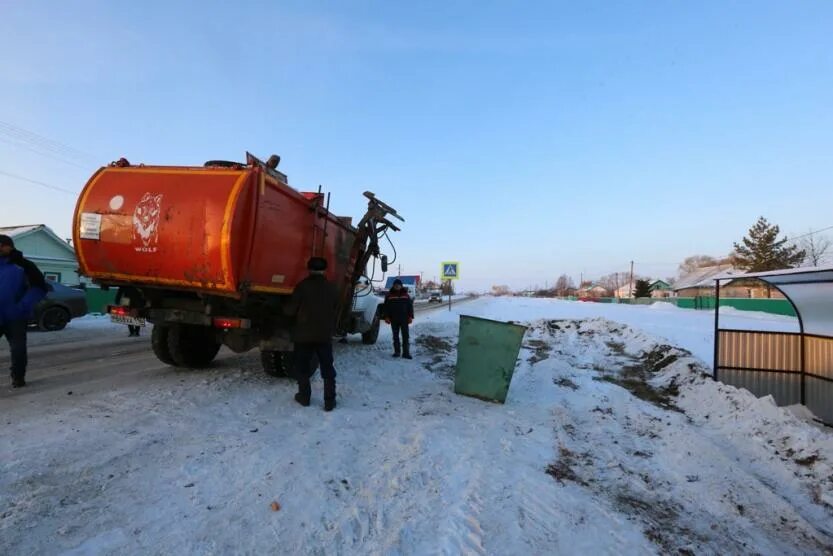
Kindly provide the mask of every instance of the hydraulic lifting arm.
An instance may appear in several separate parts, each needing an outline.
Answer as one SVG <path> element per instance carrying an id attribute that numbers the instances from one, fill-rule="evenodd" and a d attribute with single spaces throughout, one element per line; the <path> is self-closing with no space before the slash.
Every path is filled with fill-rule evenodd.
<path id="1" fill-rule="evenodd" d="M 350 282 L 344 290 L 343 297 L 340 301 L 339 332 L 346 330 L 350 316 L 350 311 L 357 281 L 364 275 L 371 257 L 380 257 L 379 240 L 388 230 L 399 231 L 400 229 L 389 220 L 388 215 L 404 223 L 404 220 L 395 209 L 375 197 L 372 192 L 365 192 L 364 196 L 369 199 L 367 212 L 358 224 L 355 239 L 351 249 L 348 267 L 351 271 Z"/>

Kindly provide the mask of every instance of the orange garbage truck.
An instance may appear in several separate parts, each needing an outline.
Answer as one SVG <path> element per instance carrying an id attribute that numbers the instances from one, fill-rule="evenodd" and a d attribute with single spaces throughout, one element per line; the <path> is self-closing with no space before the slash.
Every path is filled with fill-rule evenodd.
<path id="1" fill-rule="evenodd" d="M 375 343 L 379 329 L 381 299 L 373 294 L 372 281 L 366 270 L 370 261 L 387 271 L 387 257 L 380 253 L 379 239 L 399 229 L 390 218 L 402 219 L 395 210 L 367 191 L 368 210 L 355 226 L 350 217 L 334 216 L 329 210 L 329 194 L 301 192 L 289 186 L 287 176 L 276 169 L 280 158 L 274 155 L 265 163 L 247 152 L 246 162 L 210 161 L 199 167 L 132 165 L 124 158 L 98 170 L 89 180 L 77 200 L 73 227 L 74 243 L 81 273 L 103 287 L 121 289 L 118 304 L 107 308 L 114 319 L 127 324 L 153 323 L 152 344 L 157 359 L 172 366 L 199 367 L 210 364 L 223 344 L 238 354 L 259 347 L 265 371 L 276 376 L 286 375 L 292 365 L 291 321 L 282 310 L 297 284 L 307 275 L 306 262 L 313 255 L 328 259 L 327 277 L 339 286 L 340 305 L 334 329 L 339 336 L 360 333 L 365 344 Z"/>

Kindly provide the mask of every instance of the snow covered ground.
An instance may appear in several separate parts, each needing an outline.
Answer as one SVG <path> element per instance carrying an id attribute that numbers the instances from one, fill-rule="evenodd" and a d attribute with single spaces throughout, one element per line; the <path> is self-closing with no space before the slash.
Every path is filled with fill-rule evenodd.
<path id="1" fill-rule="evenodd" d="M 59 344 L 71 341 L 82 341 L 95 335 L 119 333 L 126 330 L 125 325 L 112 323 L 109 316 L 103 315 L 88 315 L 71 320 L 65 329 L 58 331 L 41 331 L 31 326 L 28 335 L 28 345 L 33 346 L 42 346 Z"/>
<path id="2" fill-rule="evenodd" d="M 376 346 L 336 344 L 340 405 L 332 414 L 321 411 L 321 382 L 314 384 L 314 407 L 302 408 L 292 402 L 293 385 L 262 374 L 256 353 L 230 357 L 203 371 L 147 370 L 147 378 L 94 396 L 62 396 L 41 405 L 24 402 L 36 389 L 1 398 L 0 463 L 0 554 L 80 554 L 151 553 L 448 554 L 603 554 L 697 553 L 821 554 L 833 552 L 833 434 L 768 401 L 703 377 L 711 358 L 712 314 L 659 306 L 639 307 L 517 298 L 482 298 L 445 310 L 420 313 L 415 326 L 415 361 L 390 359 L 389 331 L 385 328 Z M 491 404 L 452 394 L 452 379 L 459 312 L 530 325 L 506 405 Z M 724 325 L 790 329 L 795 322 L 785 318 L 726 312 Z M 89 333 L 113 333 L 106 321 L 90 322 Z"/>

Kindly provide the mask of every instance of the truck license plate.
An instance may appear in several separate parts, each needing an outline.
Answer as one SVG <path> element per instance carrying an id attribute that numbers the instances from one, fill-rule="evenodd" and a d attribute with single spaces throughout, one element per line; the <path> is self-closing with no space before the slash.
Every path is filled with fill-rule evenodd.
<path id="1" fill-rule="evenodd" d="M 127 325 L 141 326 L 144 327 L 146 323 L 145 319 L 136 317 L 115 315 L 111 315 L 111 321 L 115 323 Z"/>

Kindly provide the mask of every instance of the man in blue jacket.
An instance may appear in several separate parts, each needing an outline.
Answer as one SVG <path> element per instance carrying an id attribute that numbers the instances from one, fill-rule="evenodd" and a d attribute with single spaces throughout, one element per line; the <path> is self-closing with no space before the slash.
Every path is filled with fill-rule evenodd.
<path id="1" fill-rule="evenodd" d="M 11 380 L 13 389 L 25 386 L 25 377 L 27 361 L 27 328 L 29 320 L 37 303 L 45 296 L 49 289 L 43 275 L 34 263 L 24 258 L 22 253 L 15 249 L 13 239 L 5 235 L 0 235 L 0 337 L 5 336 L 9 344 L 11 353 Z"/>

